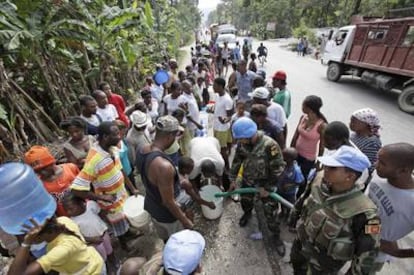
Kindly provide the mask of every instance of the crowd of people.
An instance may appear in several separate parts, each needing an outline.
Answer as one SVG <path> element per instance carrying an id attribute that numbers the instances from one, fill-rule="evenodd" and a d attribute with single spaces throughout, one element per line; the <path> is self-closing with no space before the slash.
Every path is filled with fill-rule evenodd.
<path id="1" fill-rule="evenodd" d="M 22 236 L 18 236 L 20 247 L 13 252 L 15 257 L 8 274 L 40 274 L 54 271 L 64 274 L 103 274 L 117 272 L 121 274 L 162 274 L 193 274 L 199 270 L 205 244 L 204 238 L 194 230 L 194 203 L 214 209 L 217 205 L 200 197 L 198 191 L 204 184 L 214 184 L 223 190 L 230 191 L 241 188 L 256 188 L 257 194 L 241 193 L 240 202 L 243 213 L 239 221 L 240 228 L 247 225 L 255 207 L 263 206 L 267 226 L 272 234 L 272 244 L 281 257 L 287 252 L 280 234 L 281 223 L 285 223 L 296 237 L 291 252 L 291 262 L 295 274 L 335 274 L 350 260 L 349 274 L 374 274 L 390 257 L 414 257 L 414 249 L 399 248 L 397 241 L 413 231 L 414 217 L 410 212 L 414 202 L 414 145 L 405 143 L 398 143 L 382 146 L 380 136 L 381 124 L 377 113 L 368 107 L 351 113 L 349 127 L 343 122 L 329 120 L 322 112 L 323 100 L 317 95 L 307 95 L 300 108 L 291 104 L 292 93 L 287 89 L 287 73 L 281 70 L 275 72 L 267 84 L 265 74 L 250 70 L 245 58 L 233 63 L 229 79 L 215 76 L 213 52 L 210 58 L 194 56 L 191 63 L 180 72 L 176 59 L 156 66 L 154 77 L 148 76 L 136 102 L 129 104 L 106 83 L 101 83 L 98 90 L 79 98 L 80 109 L 79 116 L 62 121 L 60 126 L 70 137 L 62 146 L 66 161 L 60 164 L 45 146 L 35 145 L 26 152 L 23 161 L 32 167 L 47 190 L 57 202 L 56 214 L 42 225 L 32 220 Z M 143 233 L 132 228 L 123 211 L 126 198 L 145 193 L 144 209 L 148 212 L 158 237 L 165 242 L 164 249 L 149 259 L 131 258 L 120 264 L 112 245 L 116 242 L 126 251 L 131 249 L 130 241 Z M 293 112 L 302 112 L 289 144 L 287 121 Z M 274 191 L 294 206 L 293 210 L 281 205 L 270 196 Z M 157 73 L 168 73 L 166 83 L 157 83 Z M 46 242 L 45 250 L 34 254 L 34 245 Z"/>

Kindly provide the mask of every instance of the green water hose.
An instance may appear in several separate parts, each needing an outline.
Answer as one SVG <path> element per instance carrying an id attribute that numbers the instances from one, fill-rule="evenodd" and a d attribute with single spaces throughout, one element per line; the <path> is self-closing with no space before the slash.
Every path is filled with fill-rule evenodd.
<path id="1" fill-rule="evenodd" d="M 259 193 L 259 189 L 250 187 L 248 188 L 243 188 L 237 189 L 233 191 L 229 192 L 223 192 L 217 193 L 216 192 L 215 197 L 226 197 L 238 194 L 250 194 Z M 294 207 L 293 204 L 288 201 L 275 192 L 270 192 L 269 195 L 272 199 L 279 202 L 285 206 L 291 209 Z"/>

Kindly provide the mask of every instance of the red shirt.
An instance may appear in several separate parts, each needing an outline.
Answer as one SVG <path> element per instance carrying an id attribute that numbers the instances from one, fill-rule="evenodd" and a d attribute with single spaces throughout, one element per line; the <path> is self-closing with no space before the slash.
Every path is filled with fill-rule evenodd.
<path id="1" fill-rule="evenodd" d="M 108 98 L 109 103 L 114 105 L 117 111 L 119 118 L 119 119 L 125 123 L 128 128 L 129 126 L 129 121 L 127 117 L 124 112 L 125 112 L 126 105 L 124 99 L 120 95 L 112 93 Z"/>

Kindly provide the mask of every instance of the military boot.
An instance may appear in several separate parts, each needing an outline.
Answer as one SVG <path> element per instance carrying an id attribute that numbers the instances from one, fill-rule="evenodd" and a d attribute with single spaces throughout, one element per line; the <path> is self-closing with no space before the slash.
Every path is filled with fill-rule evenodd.
<path id="1" fill-rule="evenodd" d="M 273 242 L 275 245 L 276 250 L 279 256 L 284 257 L 286 252 L 285 246 L 283 241 L 281 240 L 279 236 L 274 235 L 273 238 Z"/>
<path id="2" fill-rule="evenodd" d="M 247 224 L 252 215 L 252 213 L 250 212 L 245 212 L 241 218 L 240 217 L 239 223 L 240 227 L 245 227 Z"/>

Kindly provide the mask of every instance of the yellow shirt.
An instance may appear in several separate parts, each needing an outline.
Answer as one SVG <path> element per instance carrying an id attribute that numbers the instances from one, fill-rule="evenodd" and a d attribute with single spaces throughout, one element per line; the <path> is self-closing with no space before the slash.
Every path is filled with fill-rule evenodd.
<path id="1" fill-rule="evenodd" d="M 92 247 L 87 246 L 85 242 L 74 236 L 65 234 L 61 234 L 47 245 L 47 253 L 37 260 L 45 273 L 47 273 L 52 270 L 56 271 L 62 274 L 101 274 L 104 262 L 99 253 Z M 78 226 L 73 221 L 66 217 L 59 217 L 57 219 L 60 224 L 64 224 L 68 229 L 81 236 Z"/>

